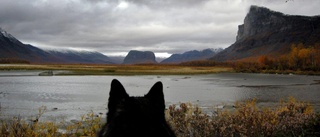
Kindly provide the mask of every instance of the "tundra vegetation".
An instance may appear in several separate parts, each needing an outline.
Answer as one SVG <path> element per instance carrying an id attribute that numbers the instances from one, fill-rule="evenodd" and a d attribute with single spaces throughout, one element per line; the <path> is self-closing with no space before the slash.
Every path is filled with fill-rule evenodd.
<path id="1" fill-rule="evenodd" d="M 166 111 L 166 119 L 178 137 L 183 137 L 190 136 L 194 137 L 217 136 L 299 136 L 320 136 L 320 114 L 314 111 L 312 107 L 309 103 L 301 102 L 291 97 L 287 99 L 280 101 L 278 105 L 273 107 L 258 108 L 255 99 L 242 102 L 238 102 L 234 104 L 234 108 L 230 109 L 216 109 L 212 108 L 212 114 L 204 113 L 202 109 L 195 104 L 187 103 L 181 103 L 178 105 L 170 105 Z M 97 131 L 101 128 L 104 120 L 101 119 L 101 115 L 96 115 L 92 112 L 86 115 L 82 116 L 80 121 L 74 123 L 58 122 L 40 122 L 41 116 L 47 108 L 43 107 L 39 109 L 39 114 L 36 120 L 32 122 L 28 122 L 19 118 L 14 118 L 10 120 L 1 120 L 0 129 L 0 136 L 25 136 L 44 137 L 59 136 L 63 137 L 70 136 L 96 136 Z"/>
<path id="2" fill-rule="evenodd" d="M 233 62 L 233 67 L 236 72 L 253 72 L 276 73 L 285 73 L 308 74 L 315 74 L 319 75 L 320 69 L 320 44 L 310 45 L 305 45 L 301 43 L 297 44 L 293 44 L 292 43 L 291 48 L 289 53 L 274 57 L 266 55 L 262 55 L 257 58 L 255 58 L 239 61 Z"/>
<path id="3" fill-rule="evenodd" d="M 0 70 L 5 71 L 18 71 L 22 70 L 35 71 L 56 71 L 55 75 L 177 75 L 200 74 L 204 74 L 224 72 L 231 72 L 234 70 L 228 66 L 194 66 L 190 65 L 170 64 L 146 64 L 124 65 L 108 65 L 86 64 L 36 64 L 38 65 L 32 64 L 27 64 L 25 65 L 6 65 L 0 66 Z"/>

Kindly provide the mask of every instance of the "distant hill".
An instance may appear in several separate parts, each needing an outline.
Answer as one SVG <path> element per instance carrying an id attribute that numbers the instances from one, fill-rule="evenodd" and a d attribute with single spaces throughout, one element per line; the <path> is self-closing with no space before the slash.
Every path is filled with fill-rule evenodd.
<path id="1" fill-rule="evenodd" d="M 50 50 L 44 50 L 36 47 L 29 44 L 24 44 L 15 38 L 15 37 L 8 33 L 4 30 L 0 28 L 0 59 L 17 60 L 23 60 L 27 61 L 31 63 L 82 63 L 88 63 L 109 64 L 113 64 L 111 60 L 106 56 L 98 52 L 79 51 L 67 50 L 60 51 Z"/>
<path id="2" fill-rule="evenodd" d="M 220 49 L 206 49 L 201 51 L 195 50 L 185 52 L 181 54 L 174 54 L 172 55 L 168 58 L 162 61 L 161 63 L 178 63 L 190 61 L 199 60 L 206 60 L 212 57 L 224 49 L 218 48 Z"/>
<path id="3" fill-rule="evenodd" d="M 98 52 L 92 51 L 84 51 L 66 50 L 47 50 L 47 52 L 59 59 L 63 61 L 63 63 L 76 63 L 93 64 L 114 64 L 110 58 Z"/>
<path id="4" fill-rule="evenodd" d="M 213 57 L 212 60 L 221 61 L 243 60 L 249 58 L 257 58 L 258 56 L 265 55 L 269 56 L 274 57 L 288 53 L 292 44 L 296 44 L 301 43 L 306 46 L 312 45 L 316 43 L 320 43 L 320 16 L 307 17 L 307 16 L 286 15 L 282 13 L 278 12 L 272 11 L 264 7 L 252 6 L 249 11 L 244 20 L 244 24 L 238 26 L 238 33 L 236 38 L 236 42 L 229 47 L 224 50 Z"/>
<path id="5" fill-rule="evenodd" d="M 113 63 L 118 64 L 122 64 L 124 60 L 125 56 L 108 56 Z"/>
<path id="6" fill-rule="evenodd" d="M 131 52 L 130 50 L 128 54 L 124 59 L 123 64 L 135 64 L 152 63 L 157 63 L 155 59 L 155 54 L 153 52 L 149 51 L 143 51 L 131 50 Z"/>

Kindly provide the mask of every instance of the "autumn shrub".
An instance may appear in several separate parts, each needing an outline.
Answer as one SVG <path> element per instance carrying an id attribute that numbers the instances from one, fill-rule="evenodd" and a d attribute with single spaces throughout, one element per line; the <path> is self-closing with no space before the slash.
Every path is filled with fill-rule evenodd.
<path id="1" fill-rule="evenodd" d="M 197 60 L 195 61 L 189 61 L 180 63 L 179 65 L 184 66 L 197 66 L 206 67 L 210 67 L 220 65 L 223 63 L 219 62 L 218 62 L 210 60 Z"/>
<path id="2" fill-rule="evenodd" d="M 239 62 L 241 61 L 237 62 L 231 63 L 233 68 L 236 72 L 254 73 L 260 72 L 262 70 L 260 65 L 258 63 L 254 62 Z"/>
<path id="3" fill-rule="evenodd" d="M 181 103 L 180 106 L 173 105 L 169 106 L 169 108 L 166 112 L 167 120 L 175 132 L 177 136 L 210 136 L 211 132 L 209 131 L 212 129 L 211 124 L 211 117 L 204 113 L 202 111 L 198 106 L 195 106 L 190 103 Z"/>
<path id="4" fill-rule="evenodd" d="M 188 103 L 181 103 L 180 106 L 172 105 L 169 108 L 167 112 L 167 118 L 178 137 L 191 136 L 191 137 L 214 136 L 284 136 L 320 136 L 319 121 L 320 119 L 319 114 L 314 113 L 310 104 L 299 102 L 292 98 L 289 99 L 280 103 L 280 105 L 273 108 L 258 108 L 256 105 L 256 100 L 251 100 L 241 103 L 236 103 L 233 110 L 216 110 L 217 114 L 211 116 L 202 112 L 200 108 Z"/>
<path id="5" fill-rule="evenodd" d="M 30 64 L 30 62 L 26 60 L 15 58 L 1 58 L 0 60 L 0 64 Z"/>
<path id="6" fill-rule="evenodd" d="M 2 120 L 0 124 L 0 136 L 3 137 L 71 137 L 90 136 L 94 137 L 99 129 L 101 128 L 101 115 L 96 115 L 92 112 L 82 116 L 81 117 L 80 121 L 79 121 L 72 123 L 58 122 L 60 123 L 52 122 L 39 122 L 40 117 L 45 111 L 45 107 L 43 107 L 39 109 L 39 113 L 35 121 L 27 122 L 26 120 L 22 120 L 20 117 L 16 117 L 10 120 L 5 120 L 7 121 Z"/>
<path id="7" fill-rule="evenodd" d="M 310 104 L 297 101 L 291 97 L 285 100 L 280 101 L 279 105 L 273 107 L 261 108 L 257 107 L 255 99 L 242 102 L 235 103 L 233 107 L 228 109 L 212 109 L 212 114 L 205 112 L 197 105 L 189 103 L 181 103 L 178 105 L 170 105 L 166 111 L 166 119 L 178 137 L 200 137 L 215 136 L 219 137 L 230 136 L 295 136 L 320 136 L 320 114 L 315 112 Z M 57 123 L 53 122 L 40 122 L 41 116 L 45 111 L 45 107 L 40 109 L 39 110 L 39 114 L 33 122 L 27 122 L 19 118 L 14 118 L 9 121 L 0 121 L 0 136 L 7 137 L 15 136 L 20 137 L 28 136 L 39 137 L 51 137 L 55 136 L 62 137 L 96 136 L 96 134 L 104 122 L 101 119 L 101 115 L 96 115 L 92 112 L 81 117 L 80 120 L 72 123 L 62 122 Z"/>

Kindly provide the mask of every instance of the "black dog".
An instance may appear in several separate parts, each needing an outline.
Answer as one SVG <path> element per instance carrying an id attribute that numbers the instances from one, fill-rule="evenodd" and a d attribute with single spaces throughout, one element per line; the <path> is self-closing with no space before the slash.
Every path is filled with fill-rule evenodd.
<path id="1" fill-rule="evenodd" d="M 157 82 L 151 89 L 148 94 L 143 97 L 129 97 L 121 83 L 118 80 L 114 79 L 111 84 L 111 87 L 108 106 L 107 122 L 102 128 L 98 135 L 100 137 L 175 137 L 174 133 L 166 122 L 164 113 L 165 109 L 165 104 L 163 90 L 163 86 L 161 82 Z"/>

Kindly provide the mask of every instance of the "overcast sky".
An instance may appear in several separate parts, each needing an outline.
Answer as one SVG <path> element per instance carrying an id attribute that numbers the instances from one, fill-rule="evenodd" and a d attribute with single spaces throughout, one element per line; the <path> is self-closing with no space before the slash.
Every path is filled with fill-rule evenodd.
<path id="1" fill-rule="evenodd" d="M 163 56 L 175 53 L 181 53 L 191 50 L 200 50 L 208 48 L 226 48 L 235 42 L 238 25 L 243 24 L 243 20 L 249 9 L 250 5 L 256 5 L 265 7 L 288 14 L 307 15 L 309 16 L 320 15 L 320 0 L 277 0 L 0 0 L 0 27 L 10 33 L 24 43 L 28 43 L 41 48 L 53 48 L 57 49 L 64 48 L 91 50 L 97 51 L 105 54 L 109 56 L 116 55 L 124 55 L 130 50 L 154 51 L 157 56 Z"/>

